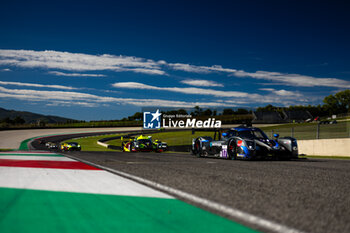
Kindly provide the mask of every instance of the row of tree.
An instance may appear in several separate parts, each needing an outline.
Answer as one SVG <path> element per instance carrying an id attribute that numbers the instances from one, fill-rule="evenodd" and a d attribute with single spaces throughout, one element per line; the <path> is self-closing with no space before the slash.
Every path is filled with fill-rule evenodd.
<path id="1" fill-rule="evenodd" d="M 274 111 L 281 112 L 284 110 L 291 111 L 306 110 L 310 112 L 313 116 L 328 116 L 345 113 L 350 113 L 350 90 L 345 90 L 337 93 L 333 95 L 330 95 L 324 98 L 323 103 L 325 104 L 321 105 L 309 105 L 305 106 L 301 105 L 285 107 L 277 107 L 272 105 L 268 105 L 264 107 L 259 107 L 256 111 L 261 112 Z"/>
<path id="2" fill-rule="evenodd" d="M 350 90 L 344 90 L 346 91 L 341 91 L 333 95 L 330 95 L 324 98 L 323 105 L 300 105 L 285 107 L 277 107 L 270 104 L 264 107 L 259 107 L 255 110 L 259 112 L 276 111 L 282 113 L 282 111 L 308 111 L 314 116 L 329 116 L 335 114 L 347 113 L 350 112 Z M 196 105 L 191 111 L 187 111 L 183 109 L 164 111 L 161 113 L 169 115 L 177 115 L 175 114 L 185 115 L 189 114 L 195 117 L 202 116 L 218 116 L 241 115 L 252 114 L 252 110 L 248 109 L 241 108 L 235 109 L 227 108 L 219 112 L 216 110 L 207 109 L 203 109 Z M 141 121 L 143 118 L 143 112 L 137 112 L 133 115 L 123 119 L 120 121 Z"/>
<path id="3" fill-rule="evenodd" d="M 329 115 L 333 114 L 348 113 L 350 112 L 350 90 L 343 90 L 345 91 L 341 91 L 333 95 L 330 95 L 324 98 L 323 103 L 324 101 L 324 105 L 323 106 L 325 111 L 329 113 Z"/>
<path id="4" fill-rule="evenodd" d="M 346 91 L 341 91 L 333 95 L 330 95 L 324 98 L 323 105 L 315 105 L 317 106 L 309 105 L 305 106 L 301 105 L 285 107 L 277 107 L 272 105 L 268 105 L 264 107 L 260 107 L 255 110 L 259 112 L 274 111 L 280 112 L 285 111 L 296 111 L 300 110 L 304 111 L 306 110 L 310 112 L 313 116 L 328 116 L 336 114 L 346 113 L 350 113 L 350 90 L 344 90 Z M 166 111 L 161 113 L 169 115 L 177 115 L 175 114 L 185 115 L 189 114 L 195 117 L 206 116 L 235 116 L 251 114 L 253 110 L 242 109 L 244 108 L 233 109 L 227 108 L 220 112 L 216 110 L 207 109 L 203 109 L 197 106 L 189 112 L 184 109 Z M 13 119 L 7 117 L 1 120 L 0 119 L 0 123 L 4 123 L 12 125 L 20 125 L 25 124 L 25 120 L 19 116 L 18 116 Z M 136 112 L 135 114 L 126 118 L 119 120 L 112 120 L 115 121 L 142 121 L 143 117 L 143 112 Z M 79 121 L 71 120 L 65 123 L 82 123 L 86 121 Z M 100 122 L 98 121 L 90 121 L 93 122 Z"/>
<path id="5" fill-rule="evenodd" d="M 11 119 L 8 117 L 5 118 L 0 120 L 0 123 L 10 124 L 11 125 L 21 125 L 25 123 L 25 120 L 19 116 L 17 116 L 13 119 Z"/>

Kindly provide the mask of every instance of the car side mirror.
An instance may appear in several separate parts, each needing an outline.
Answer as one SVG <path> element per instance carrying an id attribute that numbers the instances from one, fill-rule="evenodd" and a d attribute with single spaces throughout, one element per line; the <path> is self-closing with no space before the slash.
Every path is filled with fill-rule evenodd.
<path id="1" fill-rule="evenodd" d="M 279 134 L 274 134 L 273 136 L 277 139 L 279 136 Z"/>

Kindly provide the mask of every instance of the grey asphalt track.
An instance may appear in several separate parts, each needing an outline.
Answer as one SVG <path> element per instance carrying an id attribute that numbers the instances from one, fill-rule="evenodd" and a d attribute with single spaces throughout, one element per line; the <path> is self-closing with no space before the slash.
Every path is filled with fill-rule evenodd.
<path id="1" fill-rule="evenodd" d="M 133 153 L 111 152 L 65 152 L 69 155 L 120 171 L 134 175 L 225 205 L 301 231 L 310 232 L 350 232 L 350 160 L 324 159 L 304 159 L 293 161 L 238 161 L 204 158 L 196 158 L 189 154 L 179 153 Z M 228 217 L 219 212 L 213 212 Z M 55 140 L 61 140 L 58 136 Z M 41 145 L 37 145 L 39 150 Z"/>
<path id="2" fill-rule="evenodd" d="M 202 197 L 290 227 L 307 232 L 350 232 L 350 160 L 343 160 L 312 159 L 293 161 L 233 161 L 217 159 L 197 158 L 187 154 L 128 153 L 116 152 L 69 152 L 70 155 L 104 166 L 128 173 Z"/>

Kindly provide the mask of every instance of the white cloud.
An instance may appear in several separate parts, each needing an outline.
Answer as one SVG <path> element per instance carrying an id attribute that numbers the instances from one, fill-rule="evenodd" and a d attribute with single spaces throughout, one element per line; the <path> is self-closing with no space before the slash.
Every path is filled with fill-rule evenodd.
<path id="1" fill-rule="evenodd" d="M 183 80 L 180 82 L 188 85 L 196 86 L 213 87 L 223 87 L 224 85 L 213 81 L 203 80 L 195 80 L 190 79 L 186 80 Z"/>
<path id="2" fill-rule="evenodd" d="M 11 69 L 7 68 L 0 70 L 4 72 L 8 72 L 13 71 Z"/>
<path id="3" fill-rule="evenodd" d="M 194 88 L 162 87 L 153 86 L 135 82 L 121 82 L 112 84 L 112 86 L 118 88 L 135 89 L 154 90 L 180 93 L 196 95 L 208 95 L 218 97 L 224 97 L 228 99 L 217 100 L 215 101 L 226 104 L 245 105 L 268 103 L 272 103 L 285 105 L 289 105 L 297 103 L 301 104 L 309 101 L 309 99 L 304 97 L 298 92 L 294 92 L 283 90 L 277 90 L 269 88 L 264 88 L 262 90 L 271 92 L 266 95 L 262 95 L 254 93 L 241 92 L 233 91 L 221 91 L 210 89 L 198 88 Z M 298 99 L 295 98 L 297 95 Z"/>
<path id="4" fill-rule="evenodd" d="M 33 68 L 56 69 L 71 71 L 104 71 L 106 70 L 118 72 L 125 71 L 129 71 L 141 73 L 162 75 L 166 72 L 161 69 L 160 64 L 152 60 L 128 56 L 117 56 L 105 54 L 103 55 L 92 55 L 80 53 L 75 53 L 52 51 L 15 50 L 2 50 L 0 52 L 0 65 L 5 65 L 16 66 L 24 68 Z"/>
<path id="5" fill-rule="evenodd" d="M 332 78 L 317 78 L 310 76 L 295 74 L 290 74 L 275 72 L 259 71 L 252 73 L 247 72 L 243 71 L 237 71 L 231 75 L 238 77 L 250 77 L 250 78 L 266 80 L 270 81 L 277 82 L 281 84 L 292 86 L 309 87 L 322 86 L 327 87 L 350 88 L 350 82 L 344 80 Z"/>
<path id="6" fill-rule="evenodd" d="M 153 69 L 137 68 L 121 68 L 118 70 L 116 71 L 131 71 L 137 73 L 142 73 L 152 75 L 167 75 L 165 71 L 158 69 Z"/>
<path id="7" fill-rule="evenodd" d="M 100 74 L 92 74 L 76 73 L 67 73 L 56 71 L 49 71 L 48 73 L 56 76 L 60 76 L 77 77 L 106 77 L 106 75 Z"/>
<path id="8" fill-rule="evenodd" d="M 247 77 L 251 78 L 271 81 L 276 82 L 280 85 L 284 85 L 306 87 L 311 87 L 320 86 L 329 87 L 346 88 L 350 88 L 350 82 L 345 80 L 333 78 L 318 78 L 310 76 L 297 74 L 292 74 L 276 72 L 261 71 L 251 72 L 246 72 L 242 70 L 238 70 L 229 68 L 224 68 L 221 66 L 216 65 L 212 66 L 196 66 L 188 64 L 175 63 L 173 64 L 168 64 L 168 66 L 175 70 L 178 70 L 195 73 L 201 73 L 206 74 L 216 72 L 220 72 L 227 73 L 231 76 L 240 77 Z"/>
<path id="9" fill-rule="evenodd" d="M 260 88 L 259 90 L 267 91 L 276 95 L 281 96 L 288 97 L 286 96 L 293 97 L 297 97 L 301 96 L 301 94 L 297 92 L 288 91 L 283 89 L 282 90 L 278 90 L 271 88 Z"/>
<path id="10" fill-rule="evenodd" d="M 223 68 L 223 67 L 219 65 L 207 66 L 197 66 L 188 64 L 178 63 L 170 63 L 166 65 L 175 70 L 179 70 L 188 72 L 199 73 L 206 73 L 219 72 L 232 73 L 238 71 L 235 69 L 231 69 Z"/>
<path id="11" fill-rule="evenodd" d="M 38 102 L 36 101 L 46 102 L 46 105 L 53 106 L 63 105 L 67 106 L 71 106 L 76 105 L 90 107 L 105 106 L 107 103 L 119 105 L 151 106 L 168 107 L 190 108 L 195 106 L 208 107 L 216 107 L 220 106 L 225 107 L 232 107 L 237 106 L 233 103 L 217 102 L 200 102 L 178 101 L 158 99 L 144 99 L 124 98 L 120 98 L 101 96 L 90 94 L 78 92 L 62 91 L 43 91 L 23 89 L 8 89 L 0 86 L 0 98 L 7 98 L 18 99 L 22 101 L 31 101 Z"/>
<path id="12" fill-rule="evenodd" d="M 38 90 L 22 89 L 8 89 L 0 86 L 0 91 L 1 95 L 0 97 L 17 97 L 18 99 L 29 100 L 38 101 L 45 100 L 49 101 L 50 100 L 81 100 L 96 99 L 94 95 L 76 92 L 54 91 L 42 91 Z"/>
<path id="13" fill-rule="evenodd" d="M 231 91 L 220 91 L 211 89 L 207 89 L 191 87 L 186 88 L 174 87 L 158 87 L 144 84 L 135 82 L 118 82 L 120 83 L 115 83 L 111 85 L 114 87 L 121 88 L 136 89 L 140 89 L 157 90 L 175 92 L 187 94 L 205 95 L 209 95 L 219 97 L 244 97 L 255 98 L 259 98 L 262 97 L 256 94 L 252 94 L 243 92 Z"/>
<path id="14" fill-rule="evenodd" d="M 68 107 L 75 106 L 92 107 L 97 107 L 100 105 L 96 103 L 83 102 L 71 101 L 52 101 L 51 103 L 47 103 L 46 106 L 61 106 Z"/>
<path id="15" fill-rule="evenodd" d="M 129 56 L 118 56 L 105 54 L 101 55 L 93 55 L 80 53 L 76 53 L 53 51 L 14 50 L 8 50 L 0 49 L 0 65 L 15 66 L 25 68 L 38 68 L 80 72 L 85 71 L 95 71 L 132 72 L 153 75 L 168 75 L 166 71 L 172 70 L 176 70 L 193 73 L 207 74 L 212 73 L 222 73 L 237 77 L 245 77 L 268 81 L 272 84 L 278 84 L 291 86 L 306 87 L 313 87 L 318 86 L 325 87 L 350 88 L 350 81 L 334 78 L 318 78 L 306 75 L 275 72 L 264 71 L 248 72 L 231 68 L 224 68 L 220 65 L 206 66 L 199 66 L 181 63 L 169 63 L 163 60 L 155 61 L 148 59 Z M 50 72 L 55 75 L 72 76 L 102 77 L 102 74 L 86 74 L 66 73 L 55 71 Z"/>
<path id="16" fill-rule="evenodd" d="M 274 94 L 263 95 L 258 98 L 254 98 L 255 94 L 243 95 L 244 97 L 231 97 L 227 99 L 220 99 L 208 101 L 185 101 L 175 100 L 153 99 L 115 98 L 117 97 L 104 96 L 72 91 L 48 91 L 21 89 L 9 89 L 0 86 L 0 98 L 6 98 L 17 99 L 22 101 L 43 102 L 49 106 L 73 106 L 94 107 L 110 105 L 132 105 L 141 107 L 146 106 L 172 107 L 183 108 L 190 108 L 195 106 L 206 107 L 223 107 L 250 106 L 253 102 L 254 104 L 261 103 L 276 103 L 284 105 L 289 105 L 297 103 L 304 103 L 308 101 L 306 98 L 299 97 L 296 101 L 294 97 L 288 96 L 277 96 Z M 135 88 L 143 89 L 142 88 L 158 90 L 157 87 L 141 84 L 133 84 Z"/>
<path id="17" fill-rule="evenodd" d="M 16 82 L 12 82 L 0 81 L 0 85 L 9 85 L 24 86 L 29 87 L 52 88 L 59 89 L 72 90 L 77 89 L 79 88 L 69 87 L 71 86 L 54 85 L 46 85 L 40 84 L 28 83 Z"/>

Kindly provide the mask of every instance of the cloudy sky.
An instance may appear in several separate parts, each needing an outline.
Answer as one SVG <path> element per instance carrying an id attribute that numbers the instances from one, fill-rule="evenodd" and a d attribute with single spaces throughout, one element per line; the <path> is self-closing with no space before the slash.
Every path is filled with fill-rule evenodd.
<path id="1" fill-rule="evenodd" d="M 204 108 L 228 107 L 255 107 L 270 104 L 278 106 L 320 104 L 325 96 L 350 88 L 350 6 L 342 1 L 170 1 L 129 1 L 81 1 L 58 1 L 54 3 L 47 1 L 8 1 L 0 3 L 0 107 L 85 120 L 119 119 L 149 106 L 178 107 L 192 107 L 198 105 Z"/>

